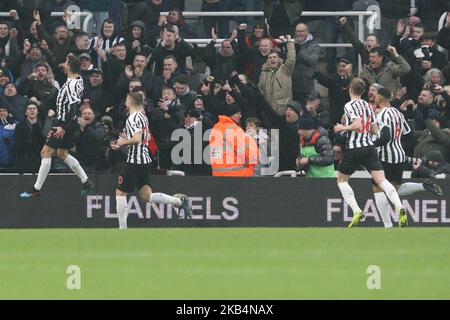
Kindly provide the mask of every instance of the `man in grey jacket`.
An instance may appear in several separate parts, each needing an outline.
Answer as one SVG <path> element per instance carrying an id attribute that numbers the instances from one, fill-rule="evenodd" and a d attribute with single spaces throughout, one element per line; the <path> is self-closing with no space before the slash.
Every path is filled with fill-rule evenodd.
<path id="1" fill-rule="evenodd" d="M 299 23 L 296 27 L 295 31 L 296 55 L 296 62 L 292 76 L 293 94 L 294 101 L 299 101 L 302 105 L 306 105 L 308 95 L 314 88 L 314 82 L 313 75 L 315 72 L 319 60 L 320 50 L 319 44 L 314 39 L 313 35 L 310 33 L 307 25 L 303 23 Z"/>

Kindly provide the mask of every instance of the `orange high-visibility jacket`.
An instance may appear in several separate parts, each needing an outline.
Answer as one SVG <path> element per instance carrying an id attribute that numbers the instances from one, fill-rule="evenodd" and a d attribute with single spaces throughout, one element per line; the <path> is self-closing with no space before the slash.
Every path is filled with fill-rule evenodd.
<path id="1" fill-rule="evenodd" d="M 238 125 L 229 117 L 223 116 L 219 116 L 219 122 L 213 127 L 210 138 L 210 153 L 213 176 L 239 177 L 242 176 L 253 176 L 254 172 L 254 168 L 258 162 L 258 147 L 254 139 L 245 133 L 242 128 Z"/>

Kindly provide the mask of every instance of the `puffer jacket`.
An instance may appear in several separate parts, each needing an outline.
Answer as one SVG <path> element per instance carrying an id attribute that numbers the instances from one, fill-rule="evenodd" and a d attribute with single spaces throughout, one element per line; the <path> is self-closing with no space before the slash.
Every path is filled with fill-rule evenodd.
<path id="1" fill-rule="evenodd" d="M 293 42 L 287 43 L 288 51 L 287 58 L 284 64 L 283 64 L 273 71 L 267 62 L 263 65 L 258 87 L 277 113 L 281 115 L 285 114 L 286 106 L 292 99 L 292 75 L 295 64 L 295 46 Z"/>
<path id="2" fill-rule="evenodd" d="M 334 160 L 333 153 L 333 148 L 332 144 L 328 135 L 328 130 L 321 128 L 318 129 L 320 135 L 315 140 L 314 146 L 316 151 L 319 155 L 309 157 L 309 164 L 319 166 L 327 166 L 333 164 Z M 310 141 L 301 141 L 302 145 L 303 146 L 307 145 L 311 143 Z"/>
<path id="3" fill-rule="evenodd" d="M 362 71 L 360 75 L 361 78 L 371 85 L 376 83 L 390 89 L 394 94 L 398 92 L 401 88 L 400 78 L 408 74 L 411 70 L 411 68 L 407 61 L 400 55 L 397 57 L 392 59 L 392 61 L 386 62 L 384 64 L 378 72 L 374 70 L 368 65 L 364 66 Z"/>

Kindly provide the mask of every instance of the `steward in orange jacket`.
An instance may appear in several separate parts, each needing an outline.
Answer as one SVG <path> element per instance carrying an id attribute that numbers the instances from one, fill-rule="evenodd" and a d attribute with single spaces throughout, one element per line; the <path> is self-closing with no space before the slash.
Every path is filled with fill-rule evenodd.
<path id="1" fill-rule="evenodd" d="M 254 168 L 258 162 L 258 147 L 254 139 L 245 133 L 242 128 L 238 125 L 241 118 L 241 111 L 238 105 L 233 104 L 227 106 L 226 115 L 219 117 L 219 121 L 213 128 L 210 137 L 210 153 L 213 176 L 240 177 L 253 176 L 254 172 Z"/>

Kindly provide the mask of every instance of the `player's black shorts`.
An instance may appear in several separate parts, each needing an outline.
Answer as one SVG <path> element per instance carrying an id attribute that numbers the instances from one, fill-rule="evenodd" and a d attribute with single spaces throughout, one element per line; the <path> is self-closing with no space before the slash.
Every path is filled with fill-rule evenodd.
<path id="1" fill-rule="evenodd" d="M 127 163 L 122 166 L 118 180 L 118 184 L 117 189 L 125 193 L 130 193 L 134 191 L 135 187 L 139 189 L 147 185 L 151 187 L 151 164 L 133 164 Z"/>
<path id="2" fill-rule="evenodd" d="M 400 185 L 402 184 L 404 168 L 404 163 L 394 164 L 389 163 L 385 162 L 382 162 L 382 164 L 385 174 L 386 179 L 390 182 Z M 375 184 L 374 180 L 372 184 Z"/>
<path id="3" fill-rule="evenodd" d="M 372 146 L 368 147 L 365 147 L 353 149 L 346 149 L 344 152 L 343 157 L 339 166 L 338 171 L 343 174 L 349 176 L 351 175 L 362 166 L 363 167 L 370 172 L 373 171 L 379 171 L 383 170 L 383 167 L 377 153 L 375 148 Z"/>
<path id="4" fill-rule="evenodd" d="M 52 132 L 49 133 L 46 140 L 46 145 L 53 149 L 66 149 L 68 150 L 73 148 L 75 143 L 74 134 L 75 132 L 66 131 L 62 139 L 58 139 L 53 136 Z"/>

